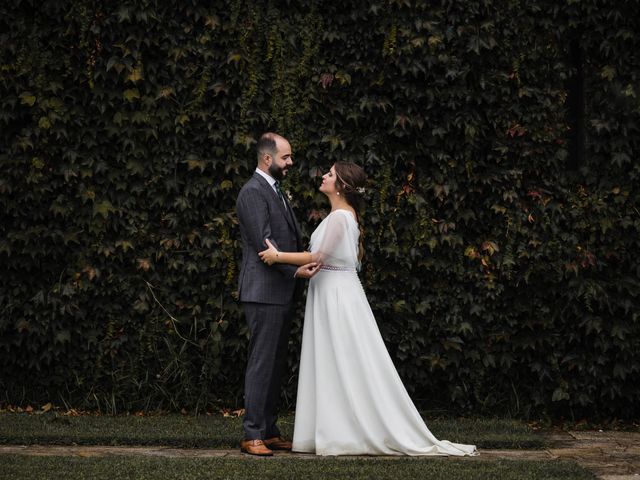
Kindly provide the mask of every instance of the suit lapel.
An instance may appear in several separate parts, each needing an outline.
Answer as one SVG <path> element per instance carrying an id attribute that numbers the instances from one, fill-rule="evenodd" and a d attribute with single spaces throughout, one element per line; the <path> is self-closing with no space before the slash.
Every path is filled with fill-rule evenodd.
<path id="1" fill-rule="evenodd" d="M 292 212 L 291 207 L 287 200 L 286 195 L 284 195 L 285 203 L 287 204 L 287 208 L 285 206 L 274 189 L 268 182 L 267 180 L 257 173 L 254 173 L 254 178 L 256 178 L 263 187 L 267 189 L 271 192 L 272 197 L 279 206 L 284 217 L 289 225 L 298 236 L 299 231 Z"/>
<path id="2" fill-rule="evenodd" d="M 298 233 L 300 232 L 298 223 L 286 194 L 284 196 L 285 202 L 287 206 L 287 212 L 288 214 L 291 218 L 293 222 L 294 229 L 299 238 L 300 234 Z"/>

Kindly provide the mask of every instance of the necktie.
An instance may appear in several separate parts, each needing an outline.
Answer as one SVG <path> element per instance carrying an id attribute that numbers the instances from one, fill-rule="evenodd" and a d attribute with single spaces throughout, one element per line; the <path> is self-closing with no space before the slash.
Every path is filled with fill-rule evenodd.
<path id="1" fill-rule="evenodd" d="M 278 181 L 276 181 L 274 185 L 277 193 L 280 199 L 286 207 L 286 202 L 285 202 L 283 194 Z"/>

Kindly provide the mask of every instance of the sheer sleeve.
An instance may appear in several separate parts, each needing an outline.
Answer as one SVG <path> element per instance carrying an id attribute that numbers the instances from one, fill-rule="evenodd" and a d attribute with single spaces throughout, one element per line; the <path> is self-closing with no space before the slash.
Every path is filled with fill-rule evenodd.
<path id="1" fill-rule="evenodd" d="M 313 260 L 324 264 L 333 265 L 339 265 L 352 264 L 353 248 L 349 232 L 348 213 L 338 211 L 329 215 L 326 220 L 327 223 L 322 236 L 311 247 L 311 251 Z"/>

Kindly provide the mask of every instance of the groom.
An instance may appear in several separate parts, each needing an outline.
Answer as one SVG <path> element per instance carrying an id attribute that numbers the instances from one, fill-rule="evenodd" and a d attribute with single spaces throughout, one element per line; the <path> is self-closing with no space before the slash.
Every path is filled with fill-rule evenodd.
<path id="1" fill-rule="evenodd" d="M 290 144 L 285 138 L 277 134 L 268 132 L 262 135 L 257 144 L 258 167 L 239 193 L 236 204 L 242 243 L 242 261 L 239 277 L 239 297 L 251 334 L 245 378 L 245 416 L 243 421 L 244 439 L 241 443 L 241 451 L 252 455 L 271 456 L 274 450 L 291 450 L 291 442 L 283 439 L 277 426 L 277 409 L 282 379 L 286 362 L 288 342 L 297 278 L 310 278 L 317 272 L 318 266 L 314 263 L 299 267 L 283 264 L 266 265 L 261 262 L 258 252 L 266 249 L 265 239 L 269 239 L 281 251 L 303 251 L 298 223 L 290 204 L 281 189 L 280 182 L 286 175 L 293 163 Z"/>

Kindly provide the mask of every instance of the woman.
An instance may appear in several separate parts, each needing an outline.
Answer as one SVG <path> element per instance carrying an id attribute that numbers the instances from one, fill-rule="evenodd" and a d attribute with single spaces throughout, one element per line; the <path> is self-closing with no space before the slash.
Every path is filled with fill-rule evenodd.
<path id="1" fill-rule="evenodd" d="M 259 254 L 264 262 L 300 265 L 317 262 L 322 264 L 319 272 L 310 280 L 305 313 L 293 445 L 293 451 L 314 453 L 321 455 L 474 455 L 476 447 L 437 440 L 429 431 L 407 393 L 387 351 L 357 274 L 357 269 L 363 253 L 357 211 L 364 188 L 366 177 L 361 167 L 351 163 L 337 162 L 324 177 L 319 190 L 327 196 L 331 204 L 331 212 L 311 235 L 310 252 L 278 252 L 268 240 L 269 248 Z"/>

